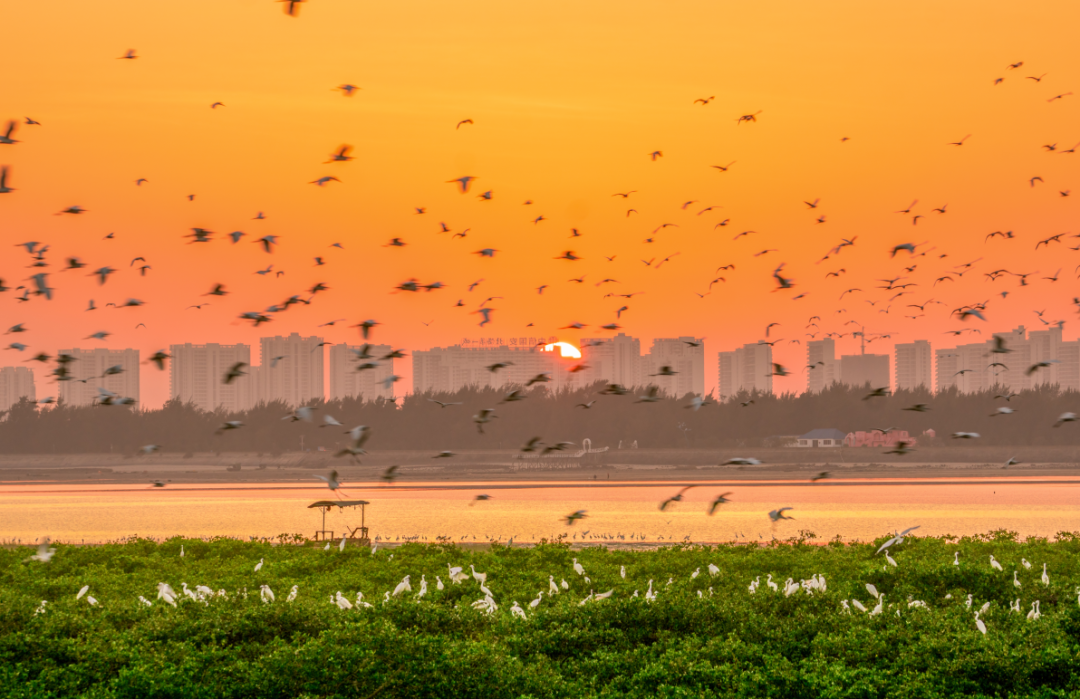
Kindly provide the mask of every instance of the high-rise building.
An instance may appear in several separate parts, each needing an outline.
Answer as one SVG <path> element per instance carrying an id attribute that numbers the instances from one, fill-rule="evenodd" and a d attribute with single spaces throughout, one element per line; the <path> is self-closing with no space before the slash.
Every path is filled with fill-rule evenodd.
<path id="1" fill-rule="evenodd" d="M 1058 357 L 1059 363 L 1055 365 L 1059 385 L 1062 390 L 1069 390 L 1080 391 L 1080 339 L 1061 343 L 1058 349 Z"/>
<path id="2" fill-rule="evenodd" d="M 660 338 L 654 339 L 650 352 L 644 359 L 646 377 L 644 383 L 655 384 L 665 393 L 670 396 L 680 398 L 688 394 L 704 395 L 704 339 L 685 336 L 676 338 Z M 666 366 L 676 373 L 671 376 L 660 376 L 661 369 Z"/>
<path id="3" fill-rule="evenodd" d="M 192 404 L 205 411 L 223 410 L 227 412 L 237 412 L 251 409 L 257 402 L 257 383 L 250 374 L 250 346 L 245 344 L 225 345 L 210 343 L 199 345 L 184 343 L 170 346 L 170 396 Z M 238 363 L 243 363 L 245 375 L 235 378 L 226 384 L 223 377 Z"/>
<path id="4" fill-rule="evenodd" d="M 936 352 L 938 360 L 938 391 L 955 385 L 963 394 L 985 390 L 1008 390 L 1017 392 L 1042 385 L 1057 385 L 1063 389 L 1080 390 L 1080 341 L 1062 341 L 1062 327 L 1051 327 L 1044 330 L 1028 332 L 1023 325 L 1011 331 L 993 334 L 992 339 Z M 1028 373 L 1029 368 L 1041 363 L 1046 364 Z M 943 366 L 943 359 L 950 363 Z"/>
<path id="5" fill-rule="evenodd" d="M 751 343 L 732 351 L 718 353 L 719 367 L 719 396 L 721 400 L 732 397 L 742 391 L 771 393 L 773 388 L 772 369 L 772 349 L 770 345 L 759 343 Z"/>
<path id="6" fill-rule="evenodd" d="M 589 382 L 584 372 L 572 373 L 568 370 L 581 362 L 578 358 L 562 357 L 559 349 L 547 351 L 539 347 L 502 345 L 486 347 L 467 347 L 455 346 L 412 352 L 413 392 L 453 392 L 469 386 L 500 388 L 509 385 L 523 385 L 540 374 L 548 374 L 551 380 L 545 384 L 551 390 L 582 387 Z M 493 371 L 488 368 L 500 363 L 506 366 Z"/>
<path id="7" fill-rule="evenodd" d="M 850 386 L 861 387 L 867 384 L 874 388 L 891 388 L 889 355 L 860 354 L 858 355 L 844 355 L 840 357 L 840 381 Z"/>
<path id="8" fill-rule="evenodd" d="M 394 373 L 394 359 L 378 359 L 393 353 L 390 345 L 350 345 L 342 343 L 329 346 L 329 400 L 361 396 L 368 401 L 381 397 L 389 400 L 394 394 L 393 386 L 385 383 Z"/>
<path id="9" fill-rule="evenodd" d="M 0 367 L 0 411 L 7 411 L 23 397 L 33 400 L 37 400 L 33 372 L 29 367 Z"/>
<path id="10" fill-rule="evenodd" d="M 645 384 L 640 340 L 619 332 L 616 336 L 607 338 L 593 338 L 582 345 L 582 362 L 590 367 L 585 373 L 589 381 L 602 381 L 631 388 Z"/>
<path id="11" fill-rule="evenodd" d="M 839 381 L 839 363 L 836 358 L 835 351 L 835 341 L 831 338 L 825 338 L 821 340 L 811 340 L 807 344 L 807 370 L 807 392 L 817 393 Z"/>
<path id="12" fill-rule="evenodd" d="M 911 390 L 922 387 L 927 390 L 933 390 L 933 353 L 929 342 L 925 340 L 917 340 L 911 343 L 902 343 L 894 345 L 894 363 L 896 386 L 898 390 L 904 389 Z"/>
<path id="13" fill-rule="evenodd" d="M 130 398 L 138 401 L 140 397 L 140 380 L 139 351 L 134 349 L 113 350 L 101 348 L 86 350 L 76 348 L 58 350 L 58 355 L 67 355 L 75 359 L 69 365 L 71 380 L 59 382 L 59 399 L 69 406 L 93 405 L 102 394 L 99 388 L 115 394 L 119 397 Z"/>
<path id="14" fill-rule="evenodd" d="M 260 402 L 282 401 L 292 407 L 298 407 L 324 398 L 324 361 L 323 338 L 314 336 L 302 337 L 296 332 L 286 337 L 278 336 L 260 338 L 260 362 L 258 396 Z"/>

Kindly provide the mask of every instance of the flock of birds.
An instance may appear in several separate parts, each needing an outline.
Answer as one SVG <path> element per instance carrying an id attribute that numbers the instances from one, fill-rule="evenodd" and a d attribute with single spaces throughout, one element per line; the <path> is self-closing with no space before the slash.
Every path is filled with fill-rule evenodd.
<path id="1" fill-rule="evenodd" d="M 582 590 L 589 589 L 588 595 L 575 600 L 579 607 L 614 597 L 616 588 L 597 593 L 587 572 L 577 558 L 572 558 L 572 575 L 565 570 L 556 584 L 554 573 L 548 576 L 548 588 L 538 590 L 535 598 L 527 603 L 528 611 L 515 599 L 508 610 L 513 617 L 524 621 L 543 604 L 545 595 L 550 601 L 563 594 L 573 594 L 566 577 L 580 581 Z M 191 588 L 183 581 L 179 594 L 169 583 L 159 582 L 155 602 L 139 594 L 137 604 L 150 608 L 157 601 L 175 608 L 184 603 L 197 603 L 208 605 L 214 600 L 247 599 L 249 593 L 245 587 L 231 595 L 223 589 L 215 590 L 203 584 Z M 467 573 L 463 566 L 447 565 L 447 584 L 440 574 L 433 574 L 436 595 L 451 585 L 475 583 L 479 597 L 468 605 L 489 615 L 501 609 L 487 572 L 478 572 L 471 563 Z M 763 584 L 761 575 L 754 576 L 747 587 L 748 594 L 757 595 L 762 585 L 773 594 L 789 597 L 801 593 L 807 596 L 824 595 L 828 590 L 825 576 L 819 574 L 797 581 L 789 577 L 781 584 L 768 572 Z M 874 601 L 866 604 L 855 598 L 839 600 L 842 613 L 852 614 L 852 610 L 872 616 L 892 611 L 899 617 L 902 609 L 914 610 L 929 609 L 929 604 L 910 595 L 902 602 L 886 603 L 886 595 L 870 582 L 864 587 Z M 409 597 L 417 603 L 430 594 L 426 573 L 421 574 L 417 590 L 413 589 L 413 574 L 407 574 L 392 590 L 383 591 L 381 604 L 389 603 L 392 599 Z M 358 590 L 352 599 L 339 590 L 327 600 L 342 611 L 369 609 L 375 606 Z M 875 555 L 883 554 L 886 562 L 882 569 L 898 568 L 899 564 L 890 554 L 891 548 L 902 543 L 918 526 L 897 533 L 880 546 Z M 655 579 L 649 579 L 644 594 L 639 587 L 629 596 L 651 602 L 676 582 L 671 576 L 663 587 L 654 587 Z M 993 611 L 993 602 L 987 601 L 972 613 L 974 625 L 983 636 L 989 632 L 983 618 Z M 54 557 L 55 551 L 46 541 L 30 559 L 47 563 Z M 90 585 L 83 585 L 76 594 L 76 602 L 85 599 L 88 606 L 96 607 L 101 604 L 90 592 Z M 267 583 L 259 586 L 259 596 L 263 604 L 274 604 L 277 597 Z M 1032 599 L 1026 620 L 1037 620 L 1042 616 L 1040 599 Z M 1012 571 L 1011 586 L 1018 595 L 1025 585 L 1020 579 L 1020 567 Z M 1038 581 L 1048 592 L 1051 585 L 1047 564 L 1043 563 Z M 1023 597 L 1018 597 L 1009 601 L 1009 613 L 1023 613 Z M 1003 565 L 991 553 L 988 564 L 993 571 L 1005 573 Z M 712 579 L 722 575 L 721 568 L 709 562 L 706 574 Z M 300 596 L 299 586 L 293 585 L 284 602 L 292 603 Z M 713 586 L 695 591 L 698 598 L 714 595 Z M 1026 576 L 1033 568 L 1032 563 L 1022 557 L 1020 563 Z M 964 603 L 968 610 L 974 610 L 974 594 L 968 594 Z M 44 614 L 47 610 L 48 602 L 43 599 L 34 614 Z M 703 573 L 699 567 L 688 576 L 691 583 Z M 620 565 L 618 574 L 623 581 L 627 579 L 626 565 Z M 960 551 L 955 551 L 952 565 L 960 567 Z M 252 571 L 258 574 L 266 562 L 261 558 Z M 942 603 L 956 602 L 951 592 L 944 596 Z M 343 553 L 348 541 L 344 536 L 337 548 Z M 371 557 L 376 556 L 378 545 L 371 547 Z M 1080 606 L 1080 587 L 1074 591 Z M 184 558 L 184 546 L 178 554 Z"/>
<path id="2" fill-rule="evenodd" d="M 982 256 L 953 265 L 949 253 L 925 240 L 914 239 L 882 246 L 882 265 L 902 262 L 902 270 L 877 281 L 878 298 L 866 298 L 871 309 L 889 315 L 895 304 L 903 305 L 907 319 L 916 320 L 925 316 L 935 305 L 949 309 L 949 318 L 984 321 L 993 299 L 976 300 L 952 307 L 932 297 L 916 304 L 909 298 L 923 282 L 913 280 L 929 270 L 933 288 L 940 284 L 958 285 L 981 263 Z M 82 272 L 92 277 L 103 291 L 123 268 L 120 262 L 90 264 L 71 254 L 66 255 L 58 276 L 49 273 L 51 244 L 33 240 L 15 245 L 27 255 L 32 274 L 13 288 L 18 305 L 37 300 L 51 301 L 56 297 L 59 275 Z M 181 239 L 194 246 L 238 245 L 246 238 L 266 255 L 272 255 L 282 242 L 280 235 L 251 235 L 239 230 L 223 235 L 197 226 Z M 321 281 L 263 309 L 243 311 L 237 317 L 257 327 L 280 318 L 292 307 L 314 305 L 320 295 L 332 287 Z M 386 360 L 407 356 L 401 349 L 379 357 L 372 354 L 370 339 L 382 323 L 369 317 L 349 326 L 358 330 L 365 344 L 355 352 L 358 372 L 376 368 Z M 732 216 L 720 213 L 722 206 L 689 199 L 676 207 L 677 215 L 713 223 L 712 231 L 737 230 Z M 822 315 L 810 315 L 803 333 L 807 338 L 856 336 L 868 342 L 891 338 L 890 333 L 868 333 L 864 324 L 854 320 L 845 321 L 839 330 L 821 333 Z M 66 355 L 53 356 L 40 349 L 28 361 L 53 366 L 49 376 L 57 382 L 99 380 L 123 371 L 121 366 L 109 367 L 100 377 L 76 378 L 70 365 L 75 359 Z M 932 221 L 956 215 L 947 203 L 920 210 L 918 198 L 893 214 L 910 218 L 913 233 L 922 230 Z M 1046 281 L 1045 289 L 1055 289 L 1061 272 L 1039 278 L 1039 272 L 996 268 L 982 273 L 987 283 L 1013 278 L 1021 288 Z M 10 120 L 0 134 L 0 148 L 15 148 L 23 132 L 47 133 L 47 127 L 29 116 L 20 121 Z M 371 430 L 363 424 L 347 430 L 348 442 L 336 455 L 358 461 L 366 452 Z M 776 293 L 789 294 L 794 302 L 805 298 L 808 294 L 796 292 L 797 280 L 786 271 L 787 262 L 779 262 L 770 274 Z M 641 291 L 626 293 L 608 292 L 604 295 L 620 304 L 612 320 L 595 326 L 606 332 L 618 332 L 623 316 L 631 311 L 630 303 Z M 734 281 L 743 259 L 719 265 L 707 283 L 707 291 L 695 294 L 700 298 L 710 295 L 714 286 Z M 441 281 L 422 282 L 410 277 L 391 291 L 403 294 L 427 294 L 444 290 L 450 285 Z M 521 452 L 544 455 L 572 448 L 574 443 L 563 441 L 546 442 L 535 436 L 522 445 Z M 1055 256 L 1060 245 L 1076 252 L 1080 246 L 1070 247 L 1063 240 L 1080 238 L 1064 232 L 1033 241 L 1035 249 Z M 845 251 L 856 246 L 859 235 L 826 246 L 823 256 L 815 262 L 837 264 Z M 815 226 L 825 231 L 830 220 L 821 197 L 802 201 Z M 330 152 L 324 164 L 334 168 L 347 167 L 355 158 L 352 146 L 344 143 Z M 552 381 L 550 374 L 539 374 L 522 386 L 508 392 L 499 405 L 524 400 L 530 387 Z M 1026 237 L 1009 229 L 987 233 L 983 245 L 1017 245 Z M 732 115 L 732 128 L 747 129 L 761 128 L 764 109 Z M 469 195 L 484 177 L 468 174 L 444 180 L 463 196 Z M 653 245 L 680 227 L 678 222 L 659 220 L 643 242 Z M 491 295 L 470 312 L 480 316 L 479 327 L 495 322 L 495 307 L 488 305 L 504 296 Z M 579 253 L 562 245 L 553 258 L 570 269 L 588 264 Z M 643 215 L 632 205 L 639 190 L 627 189 L 610 195 L 627 207 L 623 219 Z M 135 400 L 101 388 L 97 403 L 102 406 L 131 405 Z M 18 196 L 10 166 L 0 166 L 0 195 Z M 678 264 L 679 251 L 640 260 L 644 266 L 657 270 L 668 264 Z M 496 408 L 484 408 L 471 418 L 479 433 L 497 417 Z M 732 236 L 733 256 L 740 246 L 764 236 L 756 230 L 745 229 Z M 128 273 L 144 276 L 155 269 L 143 255 L 129 260 Z M 316 267 L 333 266 L 330 256 L 346 249 L 344 243 L 332 243 L 329 251 L 314 257 Z M 471 228 L 455 228 L 439 220 L 437 234 L 450 234 L 453 240 L 465 240 Z M 215 302 L 229 295 L 231 283 L 218 282 L 202 294 Z M 92 216 L 92 210 L 76 204 L 60 208 L 54 215 L 64 217 Z M 664 398 L 659 388 L 652 385 L 636 398 L 638 403 L 655 403 Z M 107 302 L 105 308 L 122 309 L 142 307 L 147 302 L 137 298 Z M 607 397 L 632 395 L 632 389 L 612 382 L 599 392 Z M 283 419 L 293 422 L 314 420 L 311 407 L 300 407 Z M 246 363 L 235 363 L 221 379 L 226 385 L 245 374 Z M 341 186 L 342 178 L 328 174 L 309 181 L 310 186 Z M 164 349 L 153 353 L 147 361 L 163 371 L 171 357 Z M 1055 143 L 1042 144 L 1040 149 L 1055 156 L 1075 153 L 1077 146 L 1061 148 Z M 465 117 L 454 124 L 453 131 L 484 128 L 480 120 Z M 773 524 L 792 519 L 789 507 L 779 507 L 767 514 Z M 733 177 L 735 161 L 708 167 L 719 177 Z M 479 205 L 488 206 L 497 199 L 494 188 L 473 194 Z M 470 253 L 482 259 L 497 259 L 502 250 L 496 247 L 483 247 Z M 710 516 L 729 500 L 729 491 L 714 496 L 706 511 Z M 5 334 L 22 337 L 31 332 L 32 323 L 20 322 L 10 327 Z M 687 105 L 693 109 L 714 109 L 715 96 L 697 98 Z M 298 18 L 302 0 L 281 0 L 287 15 Z M 345 82 L 335 88 L 346 98 L 355 98 L 362 88 Z M 726 460 L 723 465 L 750 466 L 761 463 L 752 457 L 737 457 Z M 660 148 L 641 154 L 661 168 L 666 153 Z M 1035 174 L 1021 184 L 1033 190 L 1049 185 L 1043 177 Z M 223 421 L 216 433 L 220 435 L 245 427 L 241 421 Z M 766 324 L 764 344 L 776 345 L 786 340 L 770 336 L 778 321 Z M 971 150 L 971 134 L 941 147 Z M 680 501 L 693 484 L 660 503 L 661 511 Z M 773 240 L 752 254 L 753 259 L 779 252 Z M 619 281 L 604 273 L 594 287 L 618 288 Z M 844 266 L 826 271 L 823 278 L 841 280 L 849 272 Z M 563 518 L 568 526 L 587 517 L 586 510 L 575 510 Z M 696 410 L 709 406 L 712 400 L 700 395 L 685 407 Z M 255 273 L 261 276 L 282 276 L 285 272 L 271 264 Z M 1039 88 L 1050 86 L 1045 73 L 1025 77 Z M 840 292 L 839 299 L 867 294 L 861 287 L 853 286 Z M 342 483 L 336 472 L 322 478 L 335 493 Z M 142 59 L 136 49 L 129 49 L 117 58 L 127 63 Z M 401 237 L 394 237 L 383 246 L 397 250 L 411 244 Z M 28 343 L 13 340 L 6 349 L 22 353 L 32 349 Z M 781 363 L 774 363 L 770 375 L 784 377 L 793 373 Z M 1066 411 L 1053 426 L 1077 421 L 1077 414 Z M 901 442 L 888 453 L 903 454 L 912 452 L 910 443 Z M 84 339 L 103 342 L 112 332 L 103 329 Z M 1054 184 L 1057 199 L 1070 197 L 1071 191 L 1063 185 Z M 1036 318 L 1045 325 L 1063 325 L 1065 321 L 1043 319 L 1044 311 L 1036 311 Z M 323 415 L 323 427 L 346 427 L 329 415 Z M 533 227 L 548 223 L 548 216 L 529 214 Z M 585 287 L 585 274 L 578 273 L 565 283 Z M 1010 351 L 999 337 L 993 352 L 1002 357 Z M 1054 93 L 1046 101 L 1053 104 L 1073 94 L 1067 91 Z M 869 392 L 867 400 L 889 395 L 887 386 Z M 427 206 L 415 206 L 412 216 L 431 217 Z M 135 187 L 154 186 L 147 177 L 132 178 Z M 955 432 L 955 439 L 977 439 L 976 432 Z M 561 329 L 583 330 L 589 325 L 573 321 Z M 614 251 L 599 266 L 613 265 L 620 252 Z M 143 453 L 152 454 L 162 448 L 152 443 L 141 448 Z M 569 241 L 587 234 L 575 227 L 569 231 Z M 213 111 L 229 109 L 222 100 L 208 105 Z M 674 376 L 677 372 L 665 365 L 656 376 Z M 448 449 L 432 456 L 437 459 L 451 458 L 456 455 Z M 1019 61 L 1008 65 L 1005 72 L 1019 71 L 1025 63 Z M 86 313 L 99 311 L 94 299 L 87 299 Z M 1050 365 L 1042 361 L 1028 368 L 1030 374 Z M 1005 416 L 1013 411 L 1008 407 L 998 407 L 993 414 Z M 925 403 L 904 409 L 921 412 L 930 409 Z M 397 466 L 384 473 L 384 480 L 393 481 Z M 962 328 L 948 332 L 958 336 L 978 329 Z M 483 282 L 483 278 L 466 286 L 470 294 Z M 506 362 L 487 367 L 493 373 L 507 367 Z M 534 288 L 539 296 L 551 285 L 542 283 Z M 261 210 L 252 219 L 260 222 L 269 217 Z M 202 309 L 206 302 L 190 304 L 185 310 Z M 585 410 L 593 409 L 595 400 L 576 406 Z M 388 387 L 402 378 L 390 375 L 385 381 Z M 106 245 L 117 236 L 110 232 L 102 241 Z M 999 295 L 1002 303 L 1012 291 L 1004 289 Z M 476 495 L 475 502 L 491 499 L 491 495 Z M 12 291 L 0 278 L 0 292 Z M 788 344 L 802 344 L 802 338 L 787 339 Z M 338 319 L 322 324 L 330 327 L 345 320 Z M 1080 298 L 1073 298 L 1072 303 L 1080 312 Z M 56 402 L 51 396 L 38 402 L 46 404 Z M 452 308 L 466 307 L 463 297 Z M 847 308 L 838 308 L 833 315 L 846 314 Z M 994 85 L 1005 83 L 1005 76 L 995 79 Z M 185 194 L 186 200 L 194 201 L 196 194 Z M 817 364 L 807 366 L 805 371 L 816 371 Z M 523 206 L 533 207 L 533 200 L 525 200 Z M 445 408 L 456 404 L 437 402 Z M 700 348 L 700 341 L 687 342 Z M 814 479 L 828 478 L 824 472 Z M 1005 466 L 1019 462 L 1012 458 Z"/>

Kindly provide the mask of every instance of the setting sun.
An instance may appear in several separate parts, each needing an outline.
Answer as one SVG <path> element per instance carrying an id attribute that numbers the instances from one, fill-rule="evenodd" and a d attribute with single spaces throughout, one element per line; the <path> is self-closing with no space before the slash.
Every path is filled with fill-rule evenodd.
<path id="1" fill-rule="evenodd" d="M 544 347 L 545 351 L 552 351 L 556 347 L 560 348 L 560 357 L 581 358 L 581 351 L 570 343 L 560 341 L 555 343 L 549 344 Z"/>

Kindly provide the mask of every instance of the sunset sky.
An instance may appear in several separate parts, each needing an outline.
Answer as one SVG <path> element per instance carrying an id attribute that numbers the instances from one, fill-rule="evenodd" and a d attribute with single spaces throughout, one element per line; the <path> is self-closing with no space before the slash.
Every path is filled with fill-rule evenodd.
<path id="1" fill-rule="evenodd" d="M 821 331 L 850 331 L 849 319 L 892 338 L 872 344 L 872 352 L 891 352 L 891 343 L 927 338 L 936 347 L 953 346 L 951 309 L 989 300 L 982 336 L 1021 325 L 1043 328 L 1033 310 L 1066 322 L 1065 338 L 1075 339 L 1080 187 L 1080 153 L 1064 153 L 1080 141 L 1080 67 L 1073 37 L 1080 15 L 1077 3 L 935 2 L 494 2 L 310 0 L 291 18 L 272 0 L 52 1 L 5 6 L 0 121 L 19 120 L 14 145 L 0 145 L 13 193 L 0 194 L 0 279 L 13 288 L 46 271 L 56 298 L 17 302 L 14 288 L 0 295 L 3 328 L 23 322 L 27 352 L 3 351 L 0 365 L 19 365 L 33 353 L 71 346 L 138 347 L 144 357 L 175 342 L 258 343 L 259 336 L 297 332 L 359 343 L 353 323 L 376 318 L 375 340 L 411 351 L 478 337 L 556 336 L 573 341 L 599 334 L 623 304 L 622 331 L 644 339 L 690 335 L 706 338 L 706 391 L 716 387 L 716 352 L 761 339 L 772 321 L 776 360 L 801 370 L 807 318 L 819 314 Z M 281 302 L 321 281 L 331 290 L 255 329 L 237 316 Z M 142 403 L 154 408 L 168 397 L 168 373 L 143 369 Z M 918 285 L 892 303 L 877 280 L 901 276 Z M 18 245 L 29 240 L 50 245 L 43 270 Z M 927 256 L 889 255 L 895 244 L 926 242 Z M 806 377 L 798 371 L 774 383 L 778 391 L 803 389 Z M 444 290 L 394 293 L 395 286 L 413 278 Z M 796 287 L 778 292 L 771 272 L 781 263 Z M 1030 275 L 1026 287 L 1012 274 L 991 283 L 984 274 L 1002 268 Z M 482 329 L 475 309 L 494 295 L 492 322 Z M 57 394 L 43 366 L 37 371 L 39 397 Z M 188 244 L 194 226 L 216 232 L 210 244 Z M 410 361 L 398 361 L 399 392 L 410 387 Z M 327 164 L 330 154 L 347 143 L 355 160 Z M 964 277 L 933 286 L 936 279 L 976 260 Z M 117 270 L 102 287 L 88 272 L 105 265 Z M 263 235 L 280 236 L 272 255 L 253 242 Z M 90 265 L 81 271 L 60 272 L 71 255 Z M 446 181 L 476 176 L 467 195 Z M 138 255 L 152 267 L 143 278 L 129 262 Z M 130 298 L 146 301 L 142 308 L 104 308 Z M 222 298 L 201 296 L 220 282 L 232 293 Z M 855 244 L 818 263 L 834 246 L 855 236 Z M 363 88 L 349 98 L 333 88 L 347 82 Z M 99 330 L 114 333 L 105 343 L 82 339 Z M 850 336 L 837 343 L 842 353 L 858 351 Z M 1013 231 L 1016 238 L 983 240 L 996 230 Z M 589 324 L 581 334 L 559 330 L 573 322 Z M 324 175 L 341 179 L 324 187 L 308 184 Z M 238 229 L 248 234 L 235 246 L 225 236 Z M 928 299 L 943 301 L 908 319 Z M 628 301 L 603 294 L 644 292 Z M 270 264 L 285 275 L 255 275 Z M 581 261 L 554 259 L 571 249 Z M 56 216 L 76 204 L 87 212 Z M 1061 242 L 1035 245 L 1062 232 Z M 406 247 L 384 247 L 397 236 Z"/>

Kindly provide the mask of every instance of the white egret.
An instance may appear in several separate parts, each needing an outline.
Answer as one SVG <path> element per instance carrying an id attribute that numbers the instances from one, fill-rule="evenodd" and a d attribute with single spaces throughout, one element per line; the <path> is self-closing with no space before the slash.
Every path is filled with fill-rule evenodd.
<path id="1" fill-rule="evenodd" d="M 261 569 L 264 563 L 264 559 L 261 558 L 259 562 L 254 568 L 254 572 L 259 572 Z"/>
<path id="2" fill-rule="evenodd" d="M 1018 572 L 1014 570 L 1014 579 L 1013 581 L 1014 587 L 1018 588 L 1018 589 L 1022 587 L 1021 583 L 1020 582 L 1017 577 L 1018 573 Z"/>
<path id="3" fill-rule="evenodd" d="M 272 591 L 268 585 L 264 584 L 260 586 L 260 595 L 262 602 L 267 604 L 275 602 L 275 597 Z"/>
<path id="4" fill-rule="evenodd" d="M 872 584 L 869 583 L 864 586 L 870 594 L 875 598 L 880 599 L 880 595 L 876 587 Z"/>
<path id="5" fill-rule="evenodd" d="M 441 581 L 441 577 L 437 575 L 436 578 L 436 584 L 437 590 L 441 591 L 444 590 L 445 586 L 443 582 Z"/>
<path id="6" fill-rule="evenodd" d="M 995 558 L 993 555 L 990 555 L 990 563 L 991 567 L 1001 572 L 1003 569 L 999 562 Z"/>
<path id="7" fill-rule="evenodd" d="M 779 591 L 779 587 L 772 579 L 772 574 L 770 573 L 766 582 L 767 586 L 771 588 L 775 592 Z"/>
<path id="8" fill-rule="evenodd" d="M 31 556 L 28 560 L 34 560 L 46 563 L 50 562 L 55 553 L 56 549 L 49 547 L 50 539 L 46 538 L 39 546 L 36 553 Z"/>
<path id="9" fill-rule="evenodd" d="M 87 593 L 89 589 L 89 585 L 85 585 L 78 591 L 76 599 L 78 600 L 82 598 Z"/>
<path id="10" fill-rule="evenodd" d="M 857 600 L 852 599 L 851 604 L 860 611 L 865 612 L 869 611 L 862 603 Z"/>
<path id="11" fill-rule="evenodd" d="M 183 545 L 181 545 L 180 556 L 182 558 L 183 558 L 185 554 Z"/>
<path id="12" fill-rule="evenodd" d="M 595 595 L 593 599 L 598 601 L 599 600 L 607 599 L 613 595 L 614 590 L 611 589 L 606 592 Z"/>
<path id="13" fill-rule="evenodd" d="M 420 584 L 420 589 L 417 594 L 415 598 L 420 599 L 424 597 L 427 593 L 427 587 L 426 576 L 422 574 L 422 578 Z"/>
<path id="14" fill-rule="evenodd" d="M 343 537 L 339 545 L 339 552 L 343 552 L 345 548 L 347 539 L 347 535 L 343 535 Z"/>
<path id="15" fill-rule="evenodd" d="M 554 595 L 559 594 L 559 586 L 555 583 L 552 575 L 549 575 L 549 587 L 550 593 L 548 594 Z"/>
<path id="16" fill-rule="evenodd" d="M 472 573 L 472 577 L 477 581 L 481 583 L 485 583 L 487 578 L 487 573 L 480 573 L 476 572 L 474 566 L 470 563 L 470 569 Z"/>
<path id="17" fill-rule="evenodd" d="M 624 565 L 620 565 L 620 575 L 622 579 L 626 579 L 626 570 Z"/>
<path id="18" fill-rule="evenodd" d="M 989 610 L 991 606 L 991 602 L 987 601 L 980 609 L 979 612 L 983 614 L 984 614 Z"/>
<path id="19" fill-rule="evenodd" d="M 566 579 L 561 579 L 560 584 L 561 588 L 564 590 L 569 590 L 569 584 L 564 580 Z"/>
<path id="20" fill-rule="evenodd" d="M 700 574 L 700 567 L 699 567 L 692 572 L 691 576 L 691 580 L 696 579 Z"/>
<path id="21" fill-rule="evenodd" d="M 959 554 L 959 550 L 954 553 L 954 558 L 953 565 L 955 566 L 959 566 L 959 562 L 958 558 Z"/>
<path id="22" fill-rule="evenodd" d="M 405 591 L 412 591 L 410 580 L 410 576 L 406 575 L 402 581 L 397 585 L 392 594 L 395 597 Z"/>
<path id="23" fill-rule="evenodd" d="M 524 611 L 519 605 L 517 601 L 514 601 L 511 608 L 511 612 L 514 616 L 519 618 L 523 620 L 527 619 L 526 615 Z"/>
<path id="24" fill-rule="evenodd" d="M 335 602 L 340 610 L 348 610 L 353 608 L 353 605 L 338 591 L 336 595 Z"/>
<path id="25" fill-rule="evenodd" d="M 1021 562 L 1024 567 L 1029 570 L 1032 568 L 1031 563 L 1026 560 L 1026 558 L 1022 558 Z"/>
<path id="26" fill-rule="evenodd" d="M 708 566 L 708 569 L 710 576 L 715 576 L 720 573 L 720 569 L 714 564 L 710 563 Z"/>
<path id="27" fill-rule="evenodd" d="M 578 575 L 583 575 L 585 571 L 583 567 L 575 557 L 573 560 L 573 568 Z"/>
<path id="28" fill-rule="evenodd" d="M 289 603 L 293 602 L 297 598 L 298 594 L 298 585 L 293 585 L 288 596 L 286 600 Z"/>
<path id="29" fill-rule="evenodd" d="M 975 612 L 975 619 L 976 625 L 979 631 L 984 635 L 986 635 L 987 631 L 985 624 L 979 617 L 979 612 Z"/>
<path id="30" fill-rule="evenodd" d="M 543 594 L 543 591 L 539 591 L 536 599 L 532 600 L 529 604 L 530 608 L 533 609 L 537 608 L 541 602 Z"/>
<path id="31" fill-rule="evenodd" d="M 878 598 L 878 602 L 876 606 L 871 610 L 870 614 L 874 615 L 878 614 L 882 612 L 884 603 L 885 595 L 881 594 Z"/>
<path id="32" fill-rule="evenodd" d="M 885 556 L 887 561 L 891 566 L 896 567 L 897 567 L 897 565 L 896 561 L 892 558 L 888 552 L 889 551 L 885 551 Z"/>
<path id="33" fill-rule="evenodd" d="M 1041 577 L 1041 581 L 1045 586 L 1049 586 L 1049 578 L 1047 572 L 1047 565 L 1045 562 L 1043 565 L 1043 569 Z"/>

